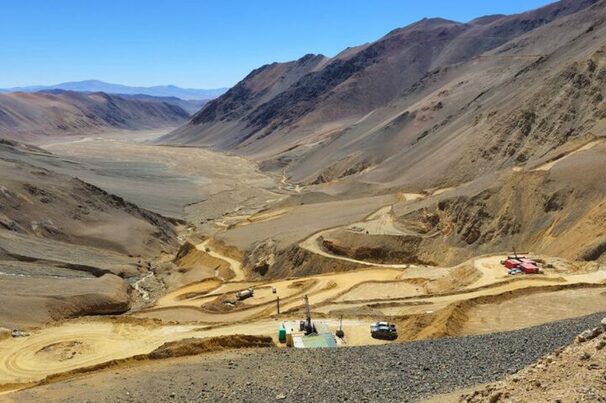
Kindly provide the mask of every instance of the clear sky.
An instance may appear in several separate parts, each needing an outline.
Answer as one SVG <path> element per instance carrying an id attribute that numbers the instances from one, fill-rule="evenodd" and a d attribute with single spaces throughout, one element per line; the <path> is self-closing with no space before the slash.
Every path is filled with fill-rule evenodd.
<path id="1" fill-rule="evenodd" d="M 186 0 L 18 0 L 2 1 L 0 15 L 0 88 L 93 79 L 129 85 L 150 85 L 169 84 L 197 88 L 213 88 L 233 85 L 254 68 L 267 63 L 295 59 L 307 53 L 320 53 L 331 57 L 344 48 L 375 40 L 392 30 L 425 17 L 441 17 L 464 22 L 483 15 L 501 13 L 509 14 L 535 8 L 551 2 L 547 0 L 515 0 L 499 1 L 477 0 Z"/>

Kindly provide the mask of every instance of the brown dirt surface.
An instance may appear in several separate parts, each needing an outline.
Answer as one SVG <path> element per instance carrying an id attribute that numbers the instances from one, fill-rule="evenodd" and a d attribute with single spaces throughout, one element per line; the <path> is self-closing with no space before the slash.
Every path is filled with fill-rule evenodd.
<path id="1" fill-rule="evenodd" d="M 345 225 L 363 218 L 378 208 L 392 201 L 394 196 L 388 195 L 386 196 L 369 197 L 354 199 L 325 202 L 309 203 L 293 207 L 288 213 L 268 221 L 262 221 L 243 226 L 238 226 L 220 235 L 220 239 L 243 250 L 250 248 L 254 243 L 264 241 L 270 238 L 276 241 L 278 249 L 282 249 L 307 237 L 320 230 L 336 226 Z"/>
<path id="2" fill-rule="evenodd" d="M 244 348 L 252 348 L 275 347 L 272 337 L 262 336 L 256 336 L 235 334 L 230 336 L 221 336 L 203 339 L 192 338 L 166 343 L 152 351 L 148 356 L 151 359 L 162 359 L 195 355 L 227 349 Z"/>
<path id="3" fill-rule="evenodd" d="M 207 232 L 217 231 L 217 226 L 213 223 L 228 219 L 232 215 L 249 215 L 267 207 L 268 203 L 280 201 L 285 196 L 275 192 L 277 185 L 275 179 L 259 171 L 255 163 L 242 158 L 230 156 L 198 148 L 160 147 L 147 143 L 164 132 L 158 131 L 116 131 L 103 133 L 102 137 L 84 136 L 53 139 L 40 143 L 43 148 L 69 161 L 78 163 L 59 167 L 66 174 L 77 176 L 85 181 L 147 209 L 166 216 L 184 219 Z"/>
<path id="4" fill-rule="evenodd" d="M 129 285 L 122 279 L 112 274 L 107 274 L 99 278 L 65 278 L 1 276 L 0 287 L 0 325 L 11 328 L 37 326 L 53 321 L 86 315 L 113 314 L 125 313 L 130 307 Z"/>
<path id="5" fill-rule="evenodd" d="M 599 312 L 606 311 L 606 286 L 598 288 L 574 289 L 540 292 L 504 299 L 500 303 L 496 301 L 476 304 L 465 312 L 468 318 L 463 325 L 460 334 L 475 334 L 515 328 L 523 328 L 541 321 L 550 321 L 564 319 Z"/>
<path id="6" fill-rule="evenodd" d="M 60 401 L 73 402 L 85 400 L 100 402 L 125 400 L 144 401 L 181 401 L 204 400 L 267 401 L 283 395 L 286 401 L 320 400 L 341 401 L 418 401 L 440 393 L 445 393 L 498 380 L 529 365 L 541 357 L 570 342 L 572 338 L 597 318 L 591 317 L 554 323 L 518 331 L 471 337 L 449 338 L 400 344 L 351 348 L 306 350 L 269 348 L 257 349 L 241 349 L 162 360 L 130 361 L 101 367 L 95 372 L 73 374 L 67 378 L 50 378 L 48 383 L 32 388 L 0 396 L 1 402 L 42 401 Z M 455 402 L 460 394 L 442 402 Z"/>
<path id="7" fill-rule="evenodd" d="M 2 327 L 1 329 L 0 327 L 0 340 L 4 340 L 10 338 L 11 336 L 11 329 L 6 328 Z"/>
<path id="8" fill-rule="evenodd" d="M 0 143 L 0 178 L 2 185 L 0 196 L 3 207 L 1 214 L 6 220 L 0 227 L 0 236 L 16 235 L 49 239 L 66 243 L 103 249 L 122 255 L 155 256 L 159 250 L 170 251 L 176 247 L 175 236 L 175 223 L 159 215 L 143 209 L 121 198 L 72 176 L 60 173 L 61 165 L 74 165 L 69 161 L 45 152 L 21 150 L 13 143 Z"/>
<path id="9" fill-rule="evenodd" d="M 178 268 L 176 272 L 180 274 L 178 277 L 174 272 L 171 279 L 165 279 L 165 283 L 169 282 L 171 286 L 167 288 L 179 287 L 198 282 L 217 276 L 228 280 L 233 277 L 229 264 L 225 261 L 212 256 L 205 251 L 204 248 L 198 248 L 189 242 L 185 242 L 180 248 L 173 261 Z"/>

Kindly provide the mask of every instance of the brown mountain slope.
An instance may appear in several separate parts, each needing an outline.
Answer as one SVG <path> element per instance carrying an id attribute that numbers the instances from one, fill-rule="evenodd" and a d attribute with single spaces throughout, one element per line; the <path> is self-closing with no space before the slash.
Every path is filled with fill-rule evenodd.
<path id="1" fill-rule="evenodd" d="M 348 257 L 383 263 L 432 263 L 442 265 L 454 265 L 478 255 L 517 249 L 575 260 L 604 262 L 606 258 L 606 233 L 603 228 L 606 222 L 606 186 L 599 173 L 606 167 L 606 146 L 601 142 L 590 149 L 582 151 L 558 162 L 551 169 L 505 172 L 495 181 L 474 182 L 455 190 L 430 197 L 415 204 L 403 203 L 396 205 L 393 210 L 397 228 L 402 234 L 365 234 L 344 228 L 323 237 L 325 246 Z"/>
<path id="2" fill-rule="evenodd" d="M 559 348 L 518 372 L 512 374 L 497 382 L 472 388 L 463 394 L 456 400 L 455 394 L 438 396 L 428 401 L 433 403 L 437 402 L 456 401 L 470 403 L 507 401 L 512 403 L 550 401 L 573 402 L 598 402 L 606 400 L 606 376 L 603 365 L 606 360 L 606 319 L 603 319 L 599 325 L 591 328 L 578 335 L 574 342 L 564 347 Z"/>
<path id="3" fill-rule="evenodd" d="M 125 129 L 146 129 L 175 126 L 189 118 L 189 114 L 179 106 L 151 98 L 124 97 L 102 93 L 81 93 L 68 91 L 50 93 L 18 93 L 0 94 L 0 137 L 24 140 L 30 140 L 41 135 L 68 134 L 99 131 L 106 128 Z"/>
<path id="4" fill-rule="evenodd" d="M 125 278 L 130 278 L 133 283 L 136 278 L 150 273 L 150 262 L 163 251 L 169 253 L 176 250 L 175 223 L 159 215 L 140 208 L 131 203 L 71 176 L 60 174 L 49 168 L 77 164 L 38 148 L 7 140 L 0 141 L 0 327 L 29 326 L 39 325 L 48 321 L 90 314 L 122 313 L 129 309 L 132 297 L 137 298 L 138 293 L 131 290 Z"/>
<path id="5" fill-rule="evenodd" d="M 465 24 L 439 19 L 427 19 L 390 33 L 376 42 L 347 50 L 329 60 L 321 56 L 307 56 L 296 62 L 268 65 L 252 73 L 225 95 L 211 102 L 187 124 L 160 140 L 169 143 L 211 146 L 255 157 L 270 169 L 285 168 L 292 180 L 311 184 L 352 178 L 359 182 L 394 185 L 435 184 L 448 172 L 451 181 L 470 179 L 478 169 L 489 169 L 526 160 L 552 149 L 578 133 L 565 130 L 553 139 L 551 133 L 561 128 L 542 123 L 540 118 L 591 102 L 599 109 L 599 93 L 602 66 L 597 59 L 587 79 L 592 81 L 575 89 L 574 74 L 586 74 L 582 66 L 599 51 L 605 13 L 603 1 L 561 1 L 534 11 L 517 15 L 480 18 Z M 569 84 L 576 100 L 555 101 L 555 87 Z M 590 110 L 572 118 L 568 127 L 599 118 L 599 111 Z M 479 155 L 472 160 L 462 156 L 473 153 Z M 516 129 L 520 134 L 510 135 Z"/>
<path id="6" fill-rule="evenodd" d="M 332 230 L 312 243 L 324 253 L 377 263 L 431 263 L 450 266 L 482 253 L 500 253 L 513 248 L 578 260 L 604 262 L 604 189 L 599 174 L 605 167 L 603 139 L 606 127 L 606 40 L 606 1 L 562 1 L 534 11 L 513 16 L 491 16 L 464 24 L 438 19 L 428 20 L 394 31 L 375 43 L 347 50 L 332 59 L 319 58 L 312 70 L 286 89 L 274 92 L 270 100 L 256 98 L 253 91 L 256 73 L 269 77 L 280 65 L 266 66 L 237 85 L 249 91 L 236 113 L 211 115 L 206 107 L 190 122 L 162 140 L 213 146 L 256 158 L 264 168 L 281 172 L 286 182 L 304 184 L 302 194 L 328 194 L 336 198 L 372 194 L 421 193 L 421 200 L 394 205 L 392 216 L 396 230 L 371 233 L 352 231 L 346 226 Z M 275 276 L 308 274 L 306 270 L 334 270 L 333 265 L 303 244 L 283 244 L 276 219 L 268 232 L 258 225 L 233 229 L 218 236 L 243 248 L 247 268 Z M 259 251 L 273 255 L 273 264 L 266 265 Z M 213 102 L 218 113 L 229 94 Z M 310 199 L 305 203 L 311 212 L 322 209 Z M 254 242 L 238 242 L 245 235 L 254 233 Z M 264 85 L 275 82 L 264 77 Z M 448 187 L 454 191 L 435 192 Z M 306 235 L 297 234 L 299 243 Z M 279 77 L 289 77 L 286 70 Z"/>
<path id="7" fill-rule="evenodd" d="M 95 247 L 126 255 L 153 256 L 164 250 L 169 250 L 175 247 L 175 234 L 174 223 L 159 215 L 140 208 L 135 205 L 76 178 L 60 174 L 42 166 L 48 166 L 47 160 L 53 160 L 53 155 L 41 149 L 6 140 L 0 140 L 0 235 L 0 248 L 3 236 L 32 237 L 32 239 L 48 239 L 71 244 Z M 62 161 L 56 156 L 54 164 L 60 165 Z"/>
<path id="8" fill-rule="evenodd" d="M 313 152 L 307 153 L 292 164 L 290 172 L 294 179 L 306 179 L 312 182 L 324 182 L 342 178 L 367 168 L 363 175 L 352 179 L 369 183 L 382 183 L 390 186 L 417 185 L 422 187 L 441 186 L 470 180 L 481 174 L 535 159 L 577 137 L 590 134 L 598 135 L 605 115 L 602 91 L 604 75 L 604 26 L 601 22 L 606 14 L 603 2 L 594 7 L 543 27 L 467 63 L 442 69 L 427 77 L 409 94 L 379 109 L 358 124 L 342 131 Z"/>

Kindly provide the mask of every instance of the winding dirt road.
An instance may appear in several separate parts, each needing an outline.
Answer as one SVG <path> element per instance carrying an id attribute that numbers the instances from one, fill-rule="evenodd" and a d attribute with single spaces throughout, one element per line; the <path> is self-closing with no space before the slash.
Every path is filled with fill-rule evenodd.
<path id="1" fill-rule="evenodd" d="M 332 254 L 322 249 L 319 243 L 319 238 L 337 229 L 331 229 L 318 232 L 314 234 L 299 244 L 300 247 L 318 255 L 332 259 L 353 263 L 363 266 L 403 269 L 410 267 L 410 264 L 390 264 L 376 263 L 359 260 L 342 256 Z"/>
<path id="2" fill-rule="evenodd" d="M 395 226 L 393 216 L 393 204 L 382 207 L 368 216 L 363 221 L 347 225 L 348 228 L 358 228 L 362 231 L 366 231 L 368 234 L 381 235 L 400 235 L 405 234 Z M 410 267 L 410 264 L 400 264 L 378 263 L 364 261 L 333 254 L 323 249 L 320 244 L 320 238 L 330 233 L 343 228 L 341 225 L 340 227 L 323 230 L 315 233 L 303 241 L 299 243 L 300 247 L 318 255 L 328 258 L 356 264 L 363 266 L 402 269 Z"/>
<path id="3" fill-rule="evenodd" d="M 192 337 L 207 337 L 236 334 L 267 335 L 276 338 L 279 321 L 300 319 L 304 295 L 308 295 L 314 314 L 323 314 L 327 323 L 336 328 L 336 318 L 345 312 L 350 316 L 345 322 L 346 334 L 353 335 L 348 345 L 378 344 L 367 331 L 370 320 L 363 315 L 401 317 L 435 312 L 460 302 L 480 297 L 504 295 L 513 291 L 540 287 L 606 284 L 606 267 L 600 267 L 577 274 L 553 270 L 545 275 L 510 277 L 500 263 L 503 255 L 480 257 L 465 263 L 479 276 L 462 283 L 456 268 L 433 268 L 400 264 L 377 264 L 330 254 L 320 247 L 319 238 L 335 228 L 315 233 L 300 243 L 301 247 L 319 255 L 368 267 L 351 272 L 335 273 L 286 280 L 247 282 L 242 263 L 213 249 L 208 239 L 195 247 L 228 263 L 235 276 L 230 282 L 215 278 L 182 287 L 160 298 L 154 306 L 121 319 L 102 318 L 73 320 L 33 331 L 29 337 L 9 339 L 0 343 L 0 392 L 21 388 L 39 381 L 49 375 L 61 373 L 150 352 L 164 343 Z M 359 226 L 370 233 L 391 233 L 399 230 L 393 221 L 392 204 L 381 208 L 361 222 L 348 225 Z M 229 306 L 222 297 L 249 286 L 255 289 L 255 297 Z M 424 285 L 433 281 L 451 282 L 457 285 L 446 290 L 430 292 Z M 279 295 L 281 316 L 277 316 L 276 299 Z M 162 322 L 148 320 L 161 318 Z"/>
<path id="4" fill-rule="evenodd" d="M 219 252 L 213 250 L 209 243 L 210 238 L 195 246 L 197 249 L 206 253 L 215 258 L 222 260 L 226 262 L 230 265 L 230 269 L 234 272 L 234 277 L 231 281 L 237 282 L 245 280 L 245 275 L 241 262 L 229 257 L 219 253 Z"/>
<path id="5" fill-rule="evenodd" d="M 32 331 L 30 337 L 14 338 L 0 342 L 0 391 L 19 388 L 40 380 L 47 376 L 149 352 L 166 342 L 192 337 L 206 337 L 235 334 L 248 334 L 276 336 L 276 330 L 280 320 L 294 320 L 299 318 L 303 303 L 302 295 L 308 295 L 314 312 L 327 314 L 326 322 L 335 323 L 340 311 L 359 312 L 366 307 L 374 305 L 386 315 L 405 315 L 434 312 L 455 303 L 480 297 L 503 295 L 512 291 L 539 287 L 568 286 L 579 284 L 606 284 L 606 266 L 578 274 L 553 272 L 539 276 L 508 277 L 505 270 L 499 263 L 501 256 L 488 256 L 477 259 L 471 263 L 482 274 L 479 279 L 447 293 L 419 295 L 415 287 L 424 269 L 369 268 L 347 273 L 336 273 L 295 279 L 249 283 L 210 281 L 189 285 L 161 299 L 156 307 L 133 315 L 152 318 L 158 317 L 170 321 L 180 321 L 185 312 L 193 312 L 192 324 L 170 324 L 128 317 L 121 319 L 101 318 L 79 319 Z M 245 301 L 233 312 L 210 311 L 200 308 L 200 304 L 210 302 L 224 294 L 245 286 L 254 286 L 255 297 Z M 349 318 L 351 329 L 346 333 L 355 335 L 348 345 L 374 344 L 367 330 L 370 319 L 358 319 L 355 314 Z M 410 290 L 409 297 L 386 296 L 382 284 L 402 285 L 403 291 Z M 427 268 L 429 278 L 437 279 L 438 271 L 445 270 L 444 276 L 456 276 L 457 272 L 452 269 Z M 281 297 L 281 317 L 276 318 L 275 295 L 271 290 L 276 287 L 277 295 Z M 355 288 L 371 283 L 377 285 L 364 291 Z"/>

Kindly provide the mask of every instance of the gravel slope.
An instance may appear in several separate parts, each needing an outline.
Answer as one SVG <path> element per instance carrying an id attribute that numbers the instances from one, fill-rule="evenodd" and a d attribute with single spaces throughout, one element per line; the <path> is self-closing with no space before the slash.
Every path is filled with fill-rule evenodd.
<path id="1" fill-rule="evenodd" d="M 47 401 L 51 400 L 107 402 L 126 401 L 130 402 L 159 401 L 215 401 L 219 399 L 231 401 L 395 401 L 406 402 L 472 385 L 494 381 L 519 370 L 559 347 L 570 343 L 578 333 L 599 323 L 604 314 L 595 314 L 586 317 L 552 323 L 512 332 L 370 347 L 354 347 L 335 350 L 276 350 L 239 351 L 158 362 L 151 365 L 111 370 L 0 397 L 0 401 Z"/>

